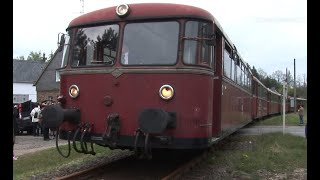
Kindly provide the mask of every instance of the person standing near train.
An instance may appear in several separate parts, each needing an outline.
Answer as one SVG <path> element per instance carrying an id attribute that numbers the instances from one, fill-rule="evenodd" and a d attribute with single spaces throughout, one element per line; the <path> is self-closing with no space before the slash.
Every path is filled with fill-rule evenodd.
<path id="1" fill-rule="evenodd" d="M 37 103 L 35 108 L 31 111 L 30 116 L 32 117 L 33 131 L 33 136 L 39 136 L 40 134 L 39 118 L 40 112 L 41 112 L 40 107 L 41 106 Z"/>
<path id="2" fill-rule="evenodd" d="M 299 117 L 300 121 L 300 125 L 304 125 L 304 118 L 303 120 L 304 114 L 304 110 L 303 105 L 300 105 L 299 109 L 298 110 Z"/>
<path id="3" fill-rule="evenodd" d="M 40 122 L 42 127 L 43 133 L 44 141 L 48 141 L 50 140 L 49 133 L 49 129 L 43 121 L 42 115 L 40 112 Z M 42 103 L 41 108 L 41 112 L 47 105 L 46 103 Z"/>

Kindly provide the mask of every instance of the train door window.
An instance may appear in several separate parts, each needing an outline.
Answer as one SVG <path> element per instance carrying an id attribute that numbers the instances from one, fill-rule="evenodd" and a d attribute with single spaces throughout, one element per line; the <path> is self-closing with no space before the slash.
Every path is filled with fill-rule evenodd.
<path id="1" fill-rule="evenodd" d="M 252 94 L 257 95 L 257 85 L 256 80 L 255 82 L 252 78 L 251 88 L 252 90 Z"/>
<path id="2" fill-rule="evenodd" d="M 251 79 L 250 78 L 250 74 L 248 70 L 247 73 L 247 87 L 248 91 L 251 91 L 250 84 Z"/>
<path id="3" fill-rule="evenodd" d="M 68 34 L 65 34 L 63 35 L 64 39 L 63 52 L 62 58 L 61 67 L 65 67 L 67 64 L 69 52 L 70 46 L 70 35 L 69 33 L 71 33 L 71 31 L 68 32 Z M 62 36 L 61 37 L 62 39 Z"/>
<path id="4" fill-rule="evenodd" d="M 224 51 L 223 62 L 224 74 L 226 77 L 231 78 L 231 65 L 232 61 L 231 56 L 231 48 L 226 44 L 228 43 L 225 43 L 225 47 Z"/>
<path id="5" fill-rule="evenodd" d="M 244 74 L 243 78 L 244 76 L 244 81 L 243 86 L 246 90 L 247 84 L 247 78 L 246 69 L 244 66 L 243 76 Z"/>
<path id="6" fill-rule="evenodd" d="M 253 79 L 252 80 L 252 75 L 249 71 L 248 73 L 249 83 L 249 90 L 251 90 L 253 85 L 253 81 L 252 83 Z"/>
<path id="7" fill-rule="evenodd" d="M 73 41 L 73 49 L 72 66 L 88 66 L 105 65 L 112 66 L 115 62 L 118 41 L 119 27 L 118 25 L 107 25 L 105 26 L 91 27 L 85 28 L 81 28 L 76 31 L 74 40 Z"/>
<path id="8" fill-rule="evenodd" d="M 236 78 L 237 76 L 236 80 L 238 85 L 241 85 L 241 63 L 239 59 L 237 66 L 235 67 L 237 67 L 236 74 Z"/>
<path id="9" fill-rule="evenodd" d="M 214 55 L 214 51 L 213 46 L 211 46 L 206 43 L 208 37 L 209 38 L 213 31 L 212 28 L 212 23 L 203 22 L 195 21 L 187 21 L 185 26 L 184 43 L 183 58 L 183 62 L 187 64 L 198 64 L 203 65 L 212 66 L 213 63 L 212 63 Z M 197 53 L 197 48 L 199 51 L 198 55 Z M 199 61 L 197 61 L 197 58 L 199 58 Z"/>
<path id="10" fill-rule="evenodd" d="M 243 63 L 242 64 L 242 87 L 245 87 L 245 72 L 244 74 L 245 71 L 245 67 Z"/>
<path id="11" fill-rule="evenodd" d="M 207 40 L 203 39 L 202 38 L 199 42 L 201 47 L 201 51 L 200 64 L 205 65 L 211 66 L 212 64 L 213 54 L 214 50 L 215 49 L 211 48 L 215 46 L 211 46 L 206 43 Z M 200 24 L 199 26 L 200 28 L 198 37 L 203 38 L 209 38 L 212 33 L 212 24 L 210 23 L 198 23 Z"/>
<path id="12" fill-rule="evenodd" d="M 262 96 L 262 90 L 260 84 L 256 85 L 258 86 L 258 94 L 257 92 L 259 98 L 260 97 Z"/>
<path id="13" fill-rule="evenodd" d="M 232 58 L 231 65 L 231 78 L 234 82 L 235 80 L 235 71 L 236 67 L 236 63 Z"/>

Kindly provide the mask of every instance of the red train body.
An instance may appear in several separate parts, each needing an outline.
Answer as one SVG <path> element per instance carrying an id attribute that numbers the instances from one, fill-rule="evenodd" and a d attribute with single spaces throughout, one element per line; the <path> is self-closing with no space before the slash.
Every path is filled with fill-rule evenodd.
<path id="1" fill-rule="evenodd" d="M 81 148 L 76 151 L 86 153 L 94 153 L 87 148 L 85 143 L 89 142 L 112 148 L 130 149 L 147 153 L 152 149 L 204 149 L 255 119 L 280 113 L 282 99 L 280 94 L 272 91 L 264 86 L 259 80 L 252 76 L 250 69 L 237 52 L 235 47 L 223 31 L 216 19 L 208 12 L 202 9 L 190 6 L 175 4 L 151 4 L 132 4 L 106 8 L 85 14 L 71 21 L 67 29 L 68 34 L 65 38 L 64 53 L 62 67 L 59 71 L 61 87 L 59 100 L 60 104 L 46 107 L 42 113 L 45 124 L 49 127 L 59 127 L 63 138 L 81 142 Z M 129 49 L 128 61 L 121 59 L 126 45 Z"/>

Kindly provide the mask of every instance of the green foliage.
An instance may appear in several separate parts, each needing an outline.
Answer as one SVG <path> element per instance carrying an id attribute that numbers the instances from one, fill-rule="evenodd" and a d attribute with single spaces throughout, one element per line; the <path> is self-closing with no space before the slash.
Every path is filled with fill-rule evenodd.
<path id="1" fill-rule="evenodd" d="M 254 76 L 258 78 L 265 86 L 271 89 L 273 89 L 273 88 L 278 92 L 282 94 L 283 85 L 283 81 L 286 80 L 289 86 L 288 91 L 288 96 L 294 97 L 294 78 L 290 71 L 285 72 L 283 73 L 282 71 L 278 70 L 272 73 L 272 75 L 269 75 L 260 68 L 259 67 L 258 72 L 253 65 L 253 67 L 251 70 Z M 307 91 L 306 76 L 307 75 L 303 74 L 303 79 L 302 77 L 298 75 L 296 79 L 296 97 L 308 98 L 307 97 Z"/>
<path id="2" fill-rule="evenodd" d="M 253 136 L 231 136 L 229 142 L 212 153 L 212 158 L 206 162 L 210 164 L 227 167 L 229 172 L 244 172 L 250 174 L 251 177 L 258 177 L 258 171 L 263 170 L 274 173 L 291 173 L 298 168 L 307 168 L 307 142 L 305 138 L 288 134 L 284 134 L 280 133 L 271 133 Z"/>
<path id="3" fill-rule="evenodd" d="M 49 60 L 48 59 L 45 54 L 44 52 L 42 55 L 41 51 L 37 52 L 31 51 L 27 58 L 27 60 L 42 61 L 40 60 L 45 61 Z"/>
<path id="4" fill-rule="evenodd" d="M 37 61 L 42 60 L 41 53 L 41 51 L 37 52 L 39 53 L 32 51 L 31 51 L 27 58 L 27 60 L 36 60 Z"/>
<path id="5" fill-rule="evenodd" d="M 255 124 L 259 125 L 282 125 L 283 123 L 282 115 L 278 115 L 264 120 L 261 120 Z M 298 125 L 300 121 L 299 120 L 299 115 L 294 113 L 290 113 L 285 115 L 286 122 L 284 123 L 287 125 Z M 307 123 L 307 111 L 305 108 L 304 113 L 304 123 Z"/>
<path id="6" fill-rule="evenodd" d="M 18 56 L 20 57 L 16 57 L 15 59 L 20 60 L 25 60 L 24 56 Z"/>

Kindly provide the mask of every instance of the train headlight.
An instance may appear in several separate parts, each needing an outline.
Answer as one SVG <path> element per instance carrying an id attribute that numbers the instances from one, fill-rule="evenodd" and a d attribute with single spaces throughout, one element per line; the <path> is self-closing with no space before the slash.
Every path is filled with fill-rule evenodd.
<path id="1" fill-rule="evenodd" d="M 70 97 L 75 98 L 79 96 L 79 90 L 78 86 L 74 85 L 71 85 L 69 89 L 69 93 Z"/>
<path id="2" fill-rule="evenodd" d="M 129 11 L 129 6 L 126 4 L 120 4 L 122 5 L 118 5 L 116 8 L 116 11 L 117 15 L 121 17 L 127 15 Z"/>
<path id="3" fill-rule="evenodd" d="M 172 98 L 174 94 L 174 89 L 169 85 L 165 85 L 161 86 L 161 87 L 159 91 L 159 94 L 162 99 L 168 100 Z"/>

